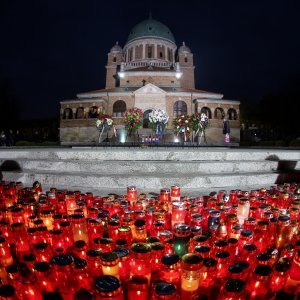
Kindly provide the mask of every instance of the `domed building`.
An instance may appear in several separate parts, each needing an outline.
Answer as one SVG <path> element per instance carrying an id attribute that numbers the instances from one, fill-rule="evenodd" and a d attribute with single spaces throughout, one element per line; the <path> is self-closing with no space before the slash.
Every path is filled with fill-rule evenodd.
<path id="1" fill-rule="evenodd" d="M 84 142 L 96 142 L 98 134 L 95 124 L 96 119 L 101 114 L 107 114 L 112 116 L 117 127 L 118 133 L 124 132 L 123 113 L 130 108 L 137 107 L 143 110 L 143 127 L 139 129 L 139 135 L 151 135 L 151 131 L 148 127 L 148 116 L 152 109 L 164 109 L 170 117 L 166 128 L 165 135 L 167 141 L 174 141 L 173 124 L 173 119 L 182 114 L 205 113 L 209 119 L 209 127 L 206 132 L 208 144 L 213 145 L 221 145 L 225 140 L 222 132 L 223 118 L 227 116 L 231 129 L 231 142 L 239 143 L 240 129 L 239 101 L 225 100 L 222 94 L 195 89 L 193 54 L 190 48 L 184 42 L 178 49 L 174 36 L 169 28 L 160 22 L 150 17 L 133 27 L 123 48 L 117 43 L 109 50 L 106 68 L 106 85 L 103 89 L 77 94 L 77 99 L 61 101 L 60 140 L 62 144 L 68 144 Z M 113 132 L 108 133 L 112 136 Z"/>

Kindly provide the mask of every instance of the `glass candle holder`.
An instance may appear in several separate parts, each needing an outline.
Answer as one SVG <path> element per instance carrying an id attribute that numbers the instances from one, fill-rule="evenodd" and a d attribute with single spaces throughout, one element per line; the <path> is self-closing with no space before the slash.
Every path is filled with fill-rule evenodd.
<path id="1" fill-rule="evenodd" d="M 73 235 L 74 241 L 80 240 L 84 240 L 87 244 L 88 242 L 87 225 L 84 216 L 81 214 L 76 214 L 72 215 L 72 225 Z"/>
<path id="2" fill-rule="evenodd" d="M 136 242 L 145 242 L 147 237 L 146 222 L 144 219 L 138 219 L 134 222 L 133 239 Z"/>
<path id="3" fill-rule="evenodd" d="M 51 264 L 53 265 L 53 274 L 55 281 L 56 287 L 57 287 L 64 298 L 69 299 L 72 297 L 75 291 L 76 287 L 76 280 L 74 276 L 72 276 L 74 267 L 74 258 L 70 255 L 56 255 L 58 256 L 54 256 L 51 260 Z"/>
<path id="4" fill-rule="evenodd" d="M 56 287 L 53 276 L 52 277 L 52 272 L 50 264 L 47 262 L 36 262 L 33 267 L 36 280 L 35 284 L 36 286 L 43 294 L 47 292 L 54 292 Z"/>
<path id="5" fill-rule="evenodd" d="M 26 254 L 30 252 L 30 248 L 28 240 L 28 236 L 24 225 L 23 223 L 13 223 L 11 226 L 16 249 L 17 256 L 21 259 L 22 258 L 24 254 Z"/>
<path id="6" fill-rule="evenodd" d="M 99 276 L 103 275 L 102 270 L 102 268 L 100 256 L 101 252 L 98 250 L 92 249 L 90 249 L 86 251 L 86 255 L 87 267 L 89 273 L 93 278 L 97 278 L 95 277 Z"/>
<path id="7" fill-rule="evenodd" d="M 170 189 L 166 188 L 164 188 L 160 190 L 160 195 L 159 197 L 160 201 L 167 203 L 169 203 L 171 200 L 171 196 Z"/>
<path id="8" fill-rule="evenodd" d="M 123 293 L 119 279 L 113 276 L 108 275 L 104 275 L 99 277 L 95 280 L 95 299 L 98 300 L 102 299 L 119 300 L 124 300 L 124 297 Z"/>
<path id="9" fill-rule="evenodd" d="M 53 255 L 52 250 L 48 243 L 41 242 L 41 243 L 34 244 L 34 249 L 33 247 L 34 254 L 36 257 L 37 261 L 45 262 L 49 262 Z"/>
<path id="10" fill-rule="evenodd" d="M 159 275 L 160 279 L 168 282 L 174 284 L 179 290 L 180 286 L 180 275 L 179 260 L 179 256 L 176 254 L 166 254 L 161 258 L 161 262 L 162 266 L 159 272 Z"/>
<path id="11" fill-rule="evenodd" d="M 240 198 L 238 205 L 237 212 L 237 217 L 240 225 L 242 225 L 244 224 L 244 220 L 249 216 L 250 204 L 249 199 L 247 198 Z"/>
<path id="12" fill-rule="evenodd" d="M 0 237 L 0 264 L 2 267 L 6 267 L 9 265 L 13 264 L 13 258 L 11 253 L 9 244 L 7 241 L 7 239 L 1 236 Z"/>
<path id="13" fill-rule="evenodd" d="M 151 267 L 151 277 L 152 281 L 158 280 L 159 278 L 159 270 L 160 270 L 162 265 L 161 262 L 162 256 L 164 255 L 164 251 L 165 247 L 163 243 L 157 242 L 155 243 L 150 244 L 151 248 L 151 257 L 150 261 Z"/>
<path id="14" fill-rule="evenodd" d="M 155 284 L 154 288 L 153 295 L 152 299 L 155 300 L 163 300 L 161 299 L 168 300 L 179 300 L 180 298 L 178 294 L 177 295 L 177 290 L 174 284 L 164 281 L 159 281 Z"/>
<path id="15" fill-rule="evenodd" d="M 300 250 L 297 250 L 291 265 L 290 272 L 284 287 L 284 291 L 289 294 L 295 294 L 299 293 L 300 272 Z"/>
<path id="16" fill-rule="evenodd" d="M 120 280 L 122 284 L 122 286 L 127 287 L 127 283 L 130 275 L 130 253 L 129 249 L 123 248 L 116 248 L 112 251 L 114 252 L 118 255 L 119 259 L 119 264 L 118 262 L 119 268 Z"/>
<path id="17" fill-rule="evenodd" d="M 113 220 L 109 220 L 107 224 L 108 232 L 109 237 L 114 241 L 115 241 L 119 238 L 118 234 L 118 230 L 120 226 L 120 222 L 117 220 L 111 219 Z M 99 234 L 98 237 L 100 236 Z"/>
<path id="18" fill-rule="evenodd" d="M 244 300 L 246 297 L 246 292 L 245 287 L 246 285 L 244 281 L 240 279 L 229 279 L 225 284 L 223 291 L 222 291 L 220 297 L 219 295 L 218 299 L 223 300 Z"/>
<path id="19" fill-rule="evenodd" d="M 175 225 L 180 224 L 184 224 L 185 222 L 186 212 L 186 208 L 184 203 L 182 202 L 173 202 L 172 205 L 172 214 L 171 225 L 173 229 Z"/>
<path id="20" fill-rule="evenodd" d="M 284 245 L 291 243 L 292 237 L 293 237 L 293 233 L 291 225 L 290 217 L 286 215 L 284 215 L 278 217 L 278 223 L 276 231 L 276 248 L 280 250 L 282 249 Z"/>
<path id="21" fill-rule="evenodd" d="M 149 261 L 151 256 L 151 248 L 148 244 L 144 243 L 134 243 L 131 247 L 133 257 L 130 263 L 130 276 L 139 276 L 147 278 L 148 282 L 148 285 L 150 285 L 151 275 L 151 265 L 149 265 Z"/>
<path id="22" fill-rule="evenodd" d="M 245 244 L 251 244 L 253 241 L 253 231 L 248 229 L 244 229 L 243 231 L 242 229 L 240 236 L 238 240 L 238 249 L 240 252 L 243 248 Z"/>
<path id="23" fill-rule="evenodd" d="M 127 189 L 127 199 L 132 207 L 137 200 L 138 199 L 137 194 L 137 190 L 135 186 L 128 186 Z"/>
<path id="24" fill-rule="evenodd" d="M 117 253 L 113 252 L 108 252 L 104 253 L 100 253 L 100 257 L 102 268 L 102 274 L 105 275 L 109 275 L 114 276 L 119 279 L 120 279 L 119 268 L 119 259 Z"/>
<path id="25" fill-rule="evenodd" d="M 180 201 L 180 186 L 178 185 L 174 185 L 172 186 L 171 187 L 171 194 L 170 199 L 173 203 L 175 201 Z"/>
<path id="26" fill-rule="evenodd" d="M 280 259 L 275 265 L 273 271 L 271 275 L 270 284 L 270 289 L 272 293 L 275 293 L 283 289 L 288 277 L 288 272 L 290 268 L 290 263 L 288 259 L 284 258 L 282 259 Z"/>
<path id="27" fill-rule="evenodd" d="M 71 252 L 73 256 L 78 258 L 85 259 L 86 259 L 87 245 L 85 241 L 81 240 L 78 240 L 74 242 L 72 247 L 71 248 Z"/>
<path id="28" fill-rule="evenodd" d="M 108 238 L 102 238 L 98 237 L 100 238 L 95 238 L 93 241 L 93 248 L 94 248 L 104 253 L 105 252 L 111 252 L 113 250 L 114 244 L 112 239 Z"/>
<path id="29" fill-rule="evenodd" d="M 209 210 L 208 223 L 208 230 L 210 230 L 212 232 L 216 231 L 217 227 L 218 228 L 220 221 L 220 211 L 216 210 L 211 210 L 210 212 Z"/>
<path id="30" fill-rule="evenodd" d="M 249 299 L 265 299 L 269 291 L 269 280 L 270 274 L 272 270 L 270 266 L 264 265 L 258 265 L 254 270 L 254 272 L 247 282 L 246 288 L 248 295 Z"/>
<path id="31" fill-rule="evenodd" d="M 144 277 L 132 276 L 129 281 L 128 288 L 127 300 L 135 300 L 139 299 L 143 300 L 147 300 L 149 299 L 148 284 L 148 280 Z"/>
<path id="32" fill-rule="evenodd" d="M 132 243 L 132 237 L 133 239 L 132 231 L 130 226 L 123 226 L 125 225 L 118 227 L 118 239 L 125 239 L 127 241 L 127 245 L 129 245 L 129 247 Z"/>
<path id="33" fill-rule="evenodd" d="M 200 280 L 200 271 L 202 263 L 202 257 L 196 254 L 188 253 L 190 254 L 186 254 L 182 257 L 181 270 L 181 298 L 184 299 L 192 299 L 192 297 L 196 295 L 199 288 Z"/>
<path id="34" fill-rule="evenodd" d="M 224 279 L 229 277 L 228 266 L 229 268 L 230 260 L 230 253 L 226 251 L 221 251 L 216 253 L 217 265 L 216 271 L 215 278 L 220 279 Z"/>
<path id="35" fill-rule="evenodd" d="M 77 206 L 75 194 L 71 192 L 68 192 L 65 196 L 66 209 L 68 214 L 70 215 L 74 214 L 74 210 L 77 209 Z"/>
<path id="36" fill-rule="evenodd" d="M 47 228 L 49 231 L 53 229 L 53 219 L 54 211 L 52 210 L 42 210 L 40 213 L 40 218 L 43 222 L 43 223 Z"/>
<path id="37" fill-rule="evenodd" d="M 52 230 L 51 233 L 52 249 L 55 254 L 61 254 L 66 253 L 66 252 L 68 248 L 66 244 L 65 243 L 64 238 L 63 240 L 64 235 L 62 230 Z"/>
<path id="38" fill-rule="evenodd" d="M 64 221 L 60 222 L 60 228 L 63 232 L 63 236 L 64 244 L 67 249 L 73 245 L 74 241 L 73 232 L 71 222 L 67 221 Z"/>
<path id="39" fill-rule="evenodd" d="M 190 239 L 190 235 L 191 231 L 189 226 L 184 224 L 179 224 L 174 226 L 174 250 L 177 255 L 181 258 L 182 256 L 188 252 L 188 244 Z"/>

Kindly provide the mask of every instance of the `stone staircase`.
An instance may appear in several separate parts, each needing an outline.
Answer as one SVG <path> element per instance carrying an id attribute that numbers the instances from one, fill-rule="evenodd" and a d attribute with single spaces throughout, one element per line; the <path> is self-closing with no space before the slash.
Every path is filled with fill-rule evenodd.
<path id="1" fill-rule="evenodd" d="M 1 180 L 10 181 L 22 181 L 25 186 L 31 186 L 34 181 L 40 181 L 44 189 L 54 186 L 60 189 L 77 190 L 84 192 L 91 191 L 95 193 L 120 192 L 124 193 L 128 185 L 136 185 L 139 191 L 151 192 L 158 192 L 162 188 L 171 186 L 178 183 L 182 190 L 191 193 L 196 193 L 222 189 L 227 190 L 241 188 L 251 189 L 264 186 L 268 187 L 277 183 L 300 181 L 300 150 L 217 148 L 209 148 L 205 147 L 193 148 L 143 148 L 133 147 L 129 148 L 123 147 L 118 148 L 98 147 L 74 147 L 72 148 L 4 148 L 0 149 Z"/>

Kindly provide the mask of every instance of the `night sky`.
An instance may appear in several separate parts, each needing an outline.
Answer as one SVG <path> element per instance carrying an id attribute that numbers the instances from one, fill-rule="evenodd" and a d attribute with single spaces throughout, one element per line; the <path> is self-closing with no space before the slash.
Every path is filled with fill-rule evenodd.
<path id="1" fill-rule="evenodd" d="M 54 117 L 59 115 L 59 101 L 69 99 L 74 99 L 77 93 L 103 88 L 105 83 L 105 66 L 108 52 L 117 40 L 123 46 L 132 27 L 148 17 L 151 9 L 153 18 L 167 25 L 173 33 L 179 47 L 183 40 L 192 50 L 196 67 L 196 84 L 197 88 L 224 94 L 224 99 L 243 99 L 254 105 L 266 94 L 277 92 L 290 76 L 300 73 L 300 48 L 299 1 L 253 0 L 228 1 L 194 0 L 176 1 L 162 0 L 158 1 L 124 0 L 105 1 L 97 0 L 2 0 L 0 6 L 0 81 L 8 82 L 11 91 L 20 107 L 22 119 Z"/>

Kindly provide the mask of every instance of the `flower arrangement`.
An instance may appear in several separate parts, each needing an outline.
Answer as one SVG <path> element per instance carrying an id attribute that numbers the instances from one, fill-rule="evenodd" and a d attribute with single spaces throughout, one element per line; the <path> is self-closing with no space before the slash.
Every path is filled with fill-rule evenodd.
<path id="1" fill-rule="evenodd" d="M 125 126 L 125 129 L 129 131 L 129 135 L 137 130 L 142 124 L 143 113 L 141 109 L 135 107 L 131 109 L 129 109 L 123 114 Z"/>
<path id="2" fill-rule="evenodd" d="M 149 117 L 149 127 L 153 129 L 153 130 L 157 130 L 158 126 L 163 132 L 164 126 L 167 122 L 168 122 L 169 118 L 168 114 L 163 110 L 161 109 L 154 109 L 150 112 Z"/>
<path id="3" fill-rule="evenodd" d="M 193 122 L 192 118 L 188 115 L 182 115 L 180 116 L 175 118 L 174 121 L 174 130 L 177 135 L 182 133 L 186 136 L 187 135 L 192 131 L 193 131 Z"/>
<path id="4" fill-rule="evenodd" d="M 101 115 L 100 115 L 96 122 L 96 128 L 101 132 L 107 131 L 111 129 L 113 126 L 113 119 L 108 115 L 103 115 L 105 114 Z"/>
<path id="5" fill-rule="evenodd" d="M 196 133 L 196 135 L 200 132 L 204 132 L 208 126 L 209 125 L 209 121 L 208 116 L 204 113 L 198 114 L 200 113 L 196 113 L 191 116 L 191 117 L 193 124 L 193 131 L 197 132 Z"/>
<path id="6" fill-rule="evenodd" d="M 168 122 L 169 118 L 168 114 L 163 110 L 161 109 L 153 109 L 149 115 L 149 122 L 152 123 L 157 123 L 159 122 L 165 124 Z"/>

